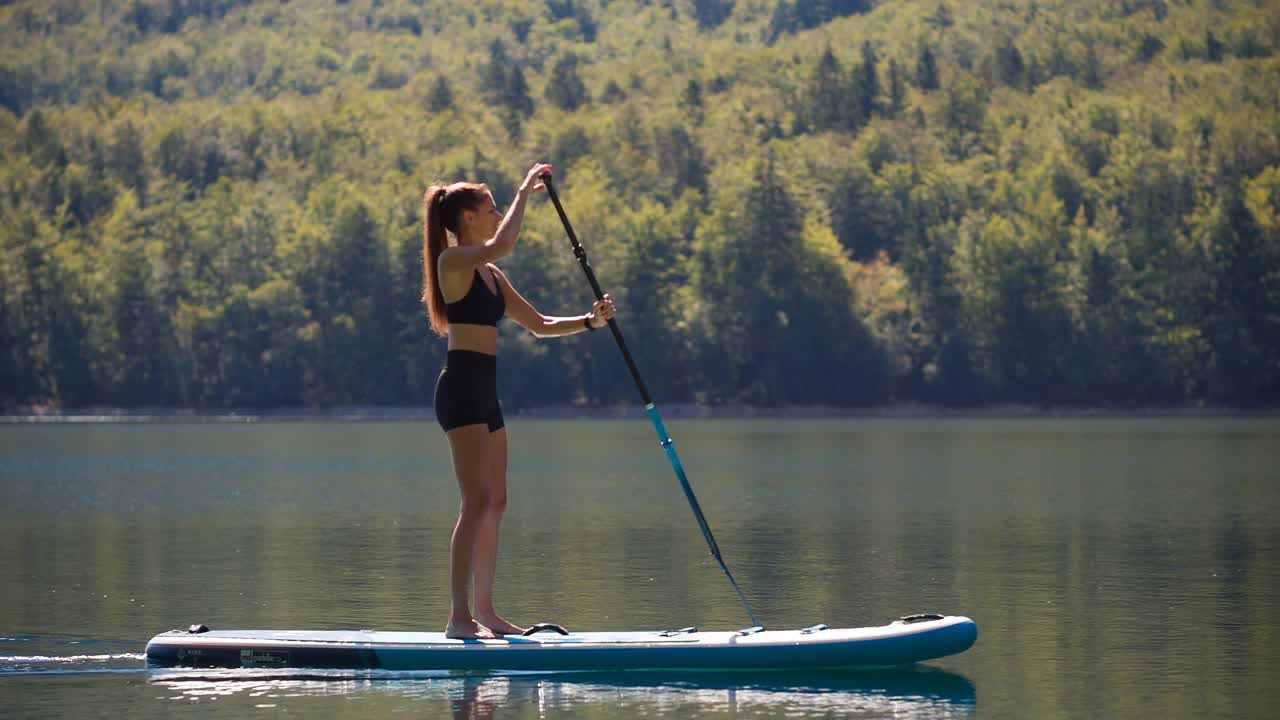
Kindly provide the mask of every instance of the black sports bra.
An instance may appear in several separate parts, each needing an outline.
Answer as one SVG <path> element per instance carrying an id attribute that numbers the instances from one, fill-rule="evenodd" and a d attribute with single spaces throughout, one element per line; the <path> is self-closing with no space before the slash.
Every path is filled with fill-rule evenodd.
<path id="1" fill-rule="evenodd" d="M 446 318 L 449 323 L 472 324 L 496 326 L 505 313 L 505 301 L 497 275 L 493 273 L 497 290 L 496 294 L 490 291 L 481 277 L 478 268 L 473 273 L 473 281 L 467 293 L 458 301 L 445 304 Z"/>

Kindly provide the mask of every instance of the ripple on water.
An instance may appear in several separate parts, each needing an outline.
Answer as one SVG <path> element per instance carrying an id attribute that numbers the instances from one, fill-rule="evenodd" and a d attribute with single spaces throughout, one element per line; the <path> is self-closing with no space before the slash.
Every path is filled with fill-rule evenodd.
<path id="1" fill-rule="evenodd" d="M 145 654 L 134 651 L 138 644 L 129 641 L 77 638 L 62 636 L 17 634 L 0 637 L 0 675 L 30 674 L 64 674 L 86 672 L 138 672 L 145 669 Z"/>

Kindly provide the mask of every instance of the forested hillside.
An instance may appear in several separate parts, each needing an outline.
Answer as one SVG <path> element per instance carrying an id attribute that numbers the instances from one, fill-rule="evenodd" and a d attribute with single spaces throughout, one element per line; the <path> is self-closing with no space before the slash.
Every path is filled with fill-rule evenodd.
<path id="1" fill-rule="evenodd" d="M 421 304 L 422 193 L 433 179 L 486 181 L 503 205 L 533 161 L 554 162 L 561 196 L 659 402 L 855 405 L 913 401 L 959 405 L 1009 402 L 1077 406 L 1276 406 L 1280 395 L 1280 3 L 1271 0 L 477 0 L 26 0 L 0 3 L 0 408 L 101 405 L 224 408 L 429 403 L 445 342 L 430 333 Z M 635 393 L 607 334 L 539 342 L 508 321 L 502 328 L 501 390 L 506 407 L 633 403 Z M 517 251 L 502 264 L 517 287 L 547 314 L 585 313 L 591 298 L 554 212 L 542 196 L 532 202 Z"/>

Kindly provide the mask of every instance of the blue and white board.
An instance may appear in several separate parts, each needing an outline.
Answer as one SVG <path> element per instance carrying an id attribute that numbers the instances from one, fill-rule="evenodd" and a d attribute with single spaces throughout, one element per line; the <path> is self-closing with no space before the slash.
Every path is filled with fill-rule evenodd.
<path id="1" fill-rule="evenodd" d="M 564 635 L 546 633 L 489 640 L 456 640 L 437 632 L 209 630 L 196 633 L 176 630 L 154 636 L 146 647 L 147 662 L 164 666 L 239 667 L 379 668 L 394 670 L 511 670 L 817 668 L 902 665 L 963 652 L 976 642 L 977 624 L 964 616 L 913 616 L 883 626 L 845 629 L 817 628 L 744 633 L 728 631 L 577 632 Z"/>

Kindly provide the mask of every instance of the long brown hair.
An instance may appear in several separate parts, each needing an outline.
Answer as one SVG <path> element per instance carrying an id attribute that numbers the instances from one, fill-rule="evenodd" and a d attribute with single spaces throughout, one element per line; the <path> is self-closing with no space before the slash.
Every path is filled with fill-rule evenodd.
<path id="1" fill-rule="evenodd" d="M 433 183 L 424 194 L 423 203 L 424 243 L 423 250 L 423 286 L 422 301 L 426 309 L 431 328 L 439 335 L 446 336 L 448 324 L 445 312 L 445 304 L 439 282 L 438 259 L 448 244 L 446 231 L 457 236 L 462 210 L 474 210 L 485 199 L 488 189 L 484 184 L 461 182 L 446 185 Z"/>

